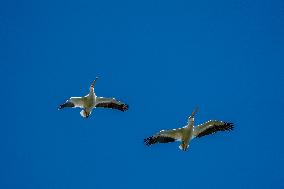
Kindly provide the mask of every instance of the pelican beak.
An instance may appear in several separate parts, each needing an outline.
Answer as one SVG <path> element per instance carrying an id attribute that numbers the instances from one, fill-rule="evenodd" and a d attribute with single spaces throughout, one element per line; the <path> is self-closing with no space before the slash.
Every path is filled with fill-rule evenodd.
<path id="1" fill-rule="evenodd" d="M 195 116 L 196 112 L 197 113 L 199 109 L 197 106 L 193 111 L 191 115 L 192 117 Z"/>
<path id="2" fill-rule="evenodd" d="M 93 81 L 91 85 L 93 88 L 96 82 L 99 77 L 96 77 L 94 81 Z"/>
<path id="3" fill-rule="evenodd" d="M 191 114 L 191 115 L 188 116 L 188 119 L 194 118 L 194 117 L 198 110 L 198 107 L 196 107 Z"/>

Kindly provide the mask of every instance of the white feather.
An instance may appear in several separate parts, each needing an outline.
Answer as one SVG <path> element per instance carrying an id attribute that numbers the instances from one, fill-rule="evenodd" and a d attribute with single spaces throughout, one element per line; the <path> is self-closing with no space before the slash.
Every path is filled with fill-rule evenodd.
<path id="1" fill-rule="evenodd" d="M 86 112 L 83 110 L 81 110 L 80 113 L 81 116 L 85 118 L 86 118 Z"/>

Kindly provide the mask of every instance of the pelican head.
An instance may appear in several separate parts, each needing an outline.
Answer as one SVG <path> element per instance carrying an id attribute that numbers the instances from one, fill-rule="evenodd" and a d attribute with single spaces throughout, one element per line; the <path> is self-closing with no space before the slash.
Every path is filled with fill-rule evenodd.
<path id="1" fill-rule="evenodd" d="M 194 117 L 197 112 L 199 108 L 197 107 L 196 107 L 191 114 L 191 115 L 188 116 L 188 122 L 193 121 L 194 121 Z"/>
<path id="2" fill-rule="evenodd" d="M 92 86 L 94 86 L 96 82 L 99 78 L 100 77 L 96 77 L 92 84 Z"/>
<path id="3" fill-rule="evenodd" d="M 94 81 L 92 83 L 90 87 L 90 91 L 93 92 L 94 89 L 93 89 L 95 85 L 98 78 L 97 76 Z"/>

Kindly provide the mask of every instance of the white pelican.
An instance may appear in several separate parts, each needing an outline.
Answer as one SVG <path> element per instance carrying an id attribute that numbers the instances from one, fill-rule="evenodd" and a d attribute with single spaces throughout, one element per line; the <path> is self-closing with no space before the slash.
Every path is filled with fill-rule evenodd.
<path id="1" fill-rule="evenodd" d="M 114 98 L 97 97 L 95 93 L 94 92 L 94 86 L 98 78 L 97 76 L 96 78 L 91 84 L 89 93 L 85 96 L 81 97 L 72 97 L 64 103 L 60 105 L 58 109 L 62 109 L 68 107 L 76 108 L 77 107 L 82 108 L 81 112 L 80 113 L 82 117 L 87 118 L 89 117 L 92 111 L 92 109 L 97 107 L 106 108 L 116 109 L 124 112 L 124 111 L 128 110 L 128 105 L 122 102 L 118 101 Z"/>
<path id="2" fill-rule="evenodd" d="M 170 130 L 162 130 L 154 135 L 144 139 L 144 143 L 148 146 L 158 143 L 167 143 L 171 142 L 180 141 L 181 143 L 179 147 L 181 150 L 185 151 L 188 149 L 190 141 L 195 138 L 199 138 L 204 136 L 207 135 L 215 133 L 219 131 L 228 131 L 233 130 L 234 126 L 233 123 L 226 122 L 214 120 L 211 120 L 199 125 L 195 126 L 194 125 L 194 116 L 197 111 L 197 109 L 196 108 L 188 118 L 188 124 L 185 126 L 181 128 Z"/>

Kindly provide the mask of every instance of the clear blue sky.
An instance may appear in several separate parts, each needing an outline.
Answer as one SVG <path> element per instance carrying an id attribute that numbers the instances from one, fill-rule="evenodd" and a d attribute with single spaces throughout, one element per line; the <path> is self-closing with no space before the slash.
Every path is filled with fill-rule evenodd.
<path id="1" fill-rule="evenodd" d="M 139 189 L 176 188 L 181 189 L 202 188 L 284 188 L 284 143 L 283 139 L 284 127 L 284 87 L 284 2 L 280 0 L 259 0 L 247 1 L 235 0 L 168 1 L 164 0 L 122 1 L 63 1 L 59 0 L 41 1 L 11 1 L 0 2 L 0 68 L 1 90 L 0 163 L 0 189 L 7 189 L 110 189 L 114 188 Z M 186 153 L 179 151 L 177 143 L 147 147 L 143 146 L 143 138 L 160 130 L 181 127 L 186 124 L 186 118 L 196 106 L 201 107 L 195 122 L 201 123 L 210 119 L 216 119 L 235 122 L 235 131 L 228 133 L 221 133 L 194 140 Z M 100 76 L 95 89 L 98 96 L 115 97 L 128 103 L 131 108 L 125 113 L 109 110 L 95 110 L 89 119 L 83 119 L 79 114 L 79 109 L 57 110 L 58 105 L 71 96 L 79 96 L 87 94 L 90 83 L 96 76 Z"/>

